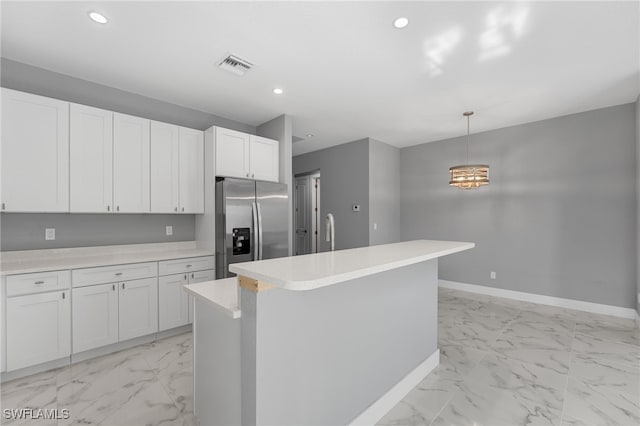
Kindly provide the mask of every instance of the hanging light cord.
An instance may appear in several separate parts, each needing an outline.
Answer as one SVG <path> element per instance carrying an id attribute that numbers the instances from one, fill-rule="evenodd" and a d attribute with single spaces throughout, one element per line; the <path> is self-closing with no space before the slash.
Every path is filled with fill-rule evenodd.
<path id="1" fill-rule="evenodd" d="M 469 164 L 469 140 L 470 126 L 469 122 L 470 118 L 470 115 L 467 115 L 467 147 L 466 154 L 467 159 L 466 160 L 466 164 Z"/>

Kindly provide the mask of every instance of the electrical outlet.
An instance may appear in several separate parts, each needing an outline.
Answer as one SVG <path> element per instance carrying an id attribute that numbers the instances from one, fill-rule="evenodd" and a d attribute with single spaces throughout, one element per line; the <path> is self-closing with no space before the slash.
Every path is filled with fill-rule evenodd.
<path id="1" fill-rule="evenodd" d="M 491 271 L 490 274 L 490 278 L 492 279 L 496 279 L 496 273 L 495 271 Z"/>
<path id="2" fill-rule="evenodd" d="M 173 230 L 172 226 L 166 226 L 166 235 L 169 236 L 173 235 Z"/>
<path id="3" fill-rule="evenodd" d="M 45 231 L 45 240 L 55 240 L 55 228 L 46 228 Z"/>

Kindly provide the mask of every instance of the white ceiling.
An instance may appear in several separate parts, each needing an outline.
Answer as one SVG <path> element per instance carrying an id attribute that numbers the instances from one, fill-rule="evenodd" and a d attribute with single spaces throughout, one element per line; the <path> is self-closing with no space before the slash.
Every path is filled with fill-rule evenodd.
<path id="1" fill-rule="evenodd" d="M 638 2 L 226 2 L 1 2 L 3 57 L 244 122 L 255 126 L 283 113 L 293 116 L 294 136 L 316 135 L 294 144 L 294 155 L 370 136 L 399 147 L 464 135 L 467 128 L 461 112 L 475 110 L 471 123 L 472 133 L 634 101 L 639 93 L 640 65 L 640 14 Z M 256 66 L 241 78 L 218 69 L 216 64 L 228 51 L 252 61 Z M 87 19 L 89 10 L 98 10 L 111 20 L 104 26 Z M 407 16 L 411 23 L 401 31 L 391 25 L 397 16 Z M 280 97 L 271 92 L 275 86 L 285 89 Z"/>

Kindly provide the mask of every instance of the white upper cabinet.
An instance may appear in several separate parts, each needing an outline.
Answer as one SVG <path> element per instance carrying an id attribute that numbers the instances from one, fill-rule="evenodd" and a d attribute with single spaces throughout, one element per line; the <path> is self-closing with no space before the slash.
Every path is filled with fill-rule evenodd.
<path id="1" fill-rule="evenodd" d="M 279 178 L 279 141 L 252 135 L 250 137 L 250 166 L 252 179 L 268 181 L 278 182 Z"/>
<path id="2" fill-rule="evenodd" d="M 112 185 L 113 112 L 76 104 L 71 104 L 70 109 L 70 212 L 108 212 L 112 211 L 113 192 Z"/>
<path id="3" fill-rule="evenodd" d="M 152 121 L 151 126 L 151 213 L 204 213 L 204 160 L 203 156 L 204 144 L 204 133 L 198 130 Z"/>
<path id="4" fill-rule="evenodd" d="M 2 88 L 1 119 L 2 123 L 1 140 L 2 193 L 1 206 L 3 211 L 20 212 L 69 212 L 69 104 L 66 102 Z"/>
<path id="5" fill-rule="evenodd" d="M 215 127 L 215 176 L 233 177 L 278 182 L 279 178 L 279 142 L 274 140 L 227 129 Z"/>
<path id="6" fill-rule="evenodd" d="M 204 134 L 202 131 L 179 127 L 179 188 L 180 212 L 185 213 L 204 213 Z"/>
<path id="7" fill-rule="evenodd" d="M 151 162 L 150 166 L 151 170 L 151 212 L 158 213 L 175 213 L 179 211 L 179 179 L 180 175 L 179 166 L 179 130 L 178 126 L 154 121 L 151 121 L 151 140 L 150 144 Z"/>
<path id="8" fill-rule="evenodd" d="M 249 164 L 250 158 L 249 153 L 250 135 L 240 132 L 222 128 L 216 126 L 215 133 L 215 164 L 216 176 L 222 176 L 244 178 L 250 178 L 250 168 Z"/>
<path id="9" fill-rule="evenodd" d="M 114 113 L 113 130 L 113 199 L 116 212 L 125 213 L 138 213 L 150 211 L 150 120 L 118 113 Z"/>

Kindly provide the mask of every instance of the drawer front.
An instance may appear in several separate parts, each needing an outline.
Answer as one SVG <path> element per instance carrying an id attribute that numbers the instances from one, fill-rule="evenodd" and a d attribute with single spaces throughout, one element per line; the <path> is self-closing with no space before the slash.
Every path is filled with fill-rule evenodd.
<path id="1" fill-rule="evenodd" d="M 70 286 L 70 271 L 65 270 L 61 271 L 55 271 L 38 273 L 11 275 L 6 277 L 6 294 L 8 297 L 47 292 L 51 291 L 68 289 Z"/>
<path id="2" fill-rule="evenodd" d="M 196 271 L 200 271 L 210 269 L 214 269 L 214 256 L 205 256 L 201 257 L 179 259 L 159 262 L 158 270 L 160 276 Z"/>
<path id="3" fill-rule="evenodd" d="M 147 262 L 145 263 L 140 263 L 91 268 L 72 270 L 72 286 L 75 287 L 124 281 L 135 279 L 149 278 L 157 276 L 157 262 Z"/>

